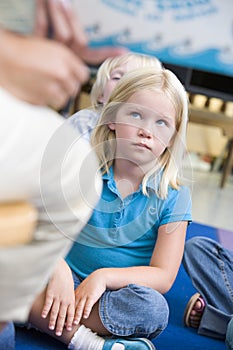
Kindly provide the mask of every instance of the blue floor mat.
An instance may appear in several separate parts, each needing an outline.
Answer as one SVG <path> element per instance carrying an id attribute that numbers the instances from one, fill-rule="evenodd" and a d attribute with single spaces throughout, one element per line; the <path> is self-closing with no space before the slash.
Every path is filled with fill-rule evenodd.
<path id="1" fill-rule="evenodd" d="M 165 295 L 170 307 L 170 318 L 169 325 L 161 335 L 153 341 L 157 350 L 209 350 L 225 350 L 226 348 L 224 342 L 207 337 L 198 335 L 194 329 L 184 327 L 183 322 L 183 312 L 188 301 L 195 291 L 182 265 L 181 266 L 177 278 L 171 290 Z M 42 333 L 35 330 L 28 330 L 24 328 L 16 327 L 16 350 L 64 350 L 68 348 L 56 340 Z M 187 239 L 197 235 L 206 236 L 218 240 L 218 229 L 195 223 L 193 223 L 188 227 Z"/>

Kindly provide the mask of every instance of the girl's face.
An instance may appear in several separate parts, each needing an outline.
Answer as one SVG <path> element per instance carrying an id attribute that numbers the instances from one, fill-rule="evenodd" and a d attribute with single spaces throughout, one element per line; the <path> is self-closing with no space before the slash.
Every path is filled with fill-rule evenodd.
<path id="1" fill-rule="evenodd" d="M 106 103 L 112 92 L 115 87 L 120 79 L 128 72 L 138 68 L 138 62 L 137 60 L 132 58 L 132 59 L 125 64 L 121 66 L 119 66 L 112 70 L 110 74 L 110 78 L 108 79 L 106 84 L 104 88 L 103 95 L 100 97 L 99 102 L 104 103 L 102 104 Z"/>
<path id="2" fill-rule="evenodd" d="M 148 90 L 138 92 L 132 95 L 128 101 L 122 104 L 116 115 L 115 122 L 109 124 L 109 128 L 115 132 L 117 143 L 116 154 L 116 158 L 126 159 L 139 165 L 144 165 L 149 164 L 154 165 L 154 161 L 164 152 L 167 147 L 171 145 L 172 139 L 175 133 L 175 116 L 176 116 L 174 107 L 168 98 L 161 92 L 157 92 Z"/>

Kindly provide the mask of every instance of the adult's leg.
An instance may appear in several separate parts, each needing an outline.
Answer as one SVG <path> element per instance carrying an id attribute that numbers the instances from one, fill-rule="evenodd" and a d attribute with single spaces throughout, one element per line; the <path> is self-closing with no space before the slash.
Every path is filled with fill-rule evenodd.
<path id="1" fill-rule="evenodd" d="M 228 325 L 227 329 L 226 338 L 226 345 L 228 350 L 233 350 L 233 318 L 232 318 Z"/>
<path id="2" fill-rule="evenodd" d="M 233 314 L 233 268 L 232 264 L 233 258 L 233 252 L 226 249 L 219 243 L 206 237 L 194 237 L 186 242 L 183 264 L 194 286 L 203 298 L 206 304 L 200 322 L 198 333 L 208 336 L 224 339 L 226 334 L 227 325 Z"/>
<path id="3" fill-rule="evenodd" d="M 80 139 L 76 131 L 55 112 L 47 108 L 30 105 L 15 98 L 0 88 L 0 103 L 1 107 L 0 120 L 1 124 L 0 133 L 0 142 L 1 146 L 0 157 L 0 185 L 1 201 L 22 200 L 27 200 L 33 204 L 38 211 L 38 224 L 30 244 L 6 248 L 0 247 L 0 321 L 12 320 L 22 322 L 26 320 L 34 299 L 44 288 L 58 260 L 68 252 L 75 238 L 88 219 L 95 204 L 99 197 L 101 181 L 97 171 L 98 165 L 95 157 L 88 144 Z"/>

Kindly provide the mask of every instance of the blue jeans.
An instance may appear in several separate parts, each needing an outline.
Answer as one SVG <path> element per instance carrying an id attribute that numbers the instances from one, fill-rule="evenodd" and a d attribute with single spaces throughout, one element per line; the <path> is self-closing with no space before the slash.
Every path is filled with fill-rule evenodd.
<path id="1" fill-rule="evenodd" d="M 228 350 L 233 350 L 233 318 L 232 318 L 228 325 L 227 329 L 226 338 L 226 345 Z"/>
<path id="2" fill-rule="evenodd" d="M 2 330 L 0 333 L 0 349 L 3 350 L 14 350 L 15 348 L 15 329 L 13 323 L 14 322 L 9 322 Z"/>
<path id="3" fill-rule="evenodd" d="M 194 286 L 204 299 L 206 304 L 200 324 L 198 329 L 198 333 L 204 335 L 220 339 L 225 339 L 228 324 L 233 316 L 233 252 L 226 249 L 222 245 L 215 241 L 205 237 L 194 237 L 186 242 L 183 264 Z"/>
<path id="4" fill-rule="evenodd" d="M 156 337 L 167 327 L 169 312 L 168 305 L 164 297 L 158 292 L 151 288 L 139 286 L 134 284 L 129 285 L 116 291 L 106 290 L 105 292 L 101 297 L 99 301 L 99 314 L 104 327 L 111 333 L 116 336 L 131 337 L 143 337 L 151 339 Z M 75 290 L 81 282 L 78 276 L 73 272 L 74 284 Z"/>

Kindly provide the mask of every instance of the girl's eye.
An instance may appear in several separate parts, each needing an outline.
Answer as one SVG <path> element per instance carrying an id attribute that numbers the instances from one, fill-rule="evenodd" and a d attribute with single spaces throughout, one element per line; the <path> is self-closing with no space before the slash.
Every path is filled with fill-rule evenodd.
<path id="1" fill-rule="evenodd" d="M 166 126 L 167 125 L 167 121 L 163 120 L 164 119 L 160 119 L 156 121 L 156 125 L 157 124 L 161 126 Z"/>
<path id="2" fill-rule="evenodd" d="M 113 75 L 112 77 L 111 75 L 111 80 L 120 80 L 122 77 L 122 75 Z"/>
<path id="3" fill-rule="evenodd" d="M 137 112 L 131 112 L 130 115 L 135 119 L 141 119 L 141 114 Z"/>

